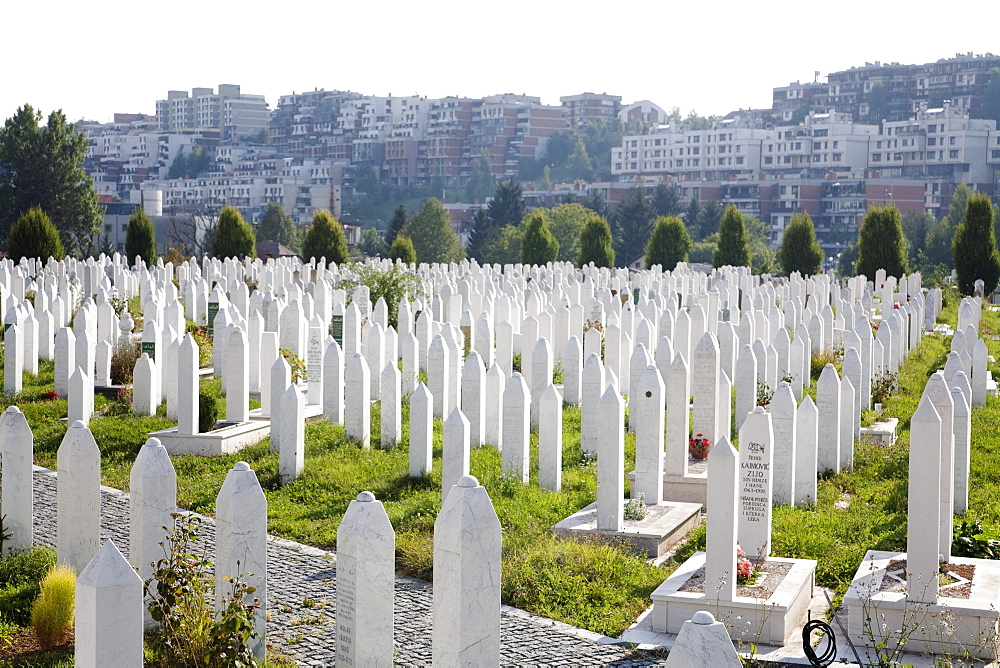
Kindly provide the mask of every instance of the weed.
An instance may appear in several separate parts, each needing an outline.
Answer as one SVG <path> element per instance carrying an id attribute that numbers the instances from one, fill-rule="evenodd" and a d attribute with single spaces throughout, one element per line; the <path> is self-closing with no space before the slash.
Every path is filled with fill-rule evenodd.
<path id="1" fill-rule="evenodd" d="M 35 602 L 31 615 L 31 622 L 37 638 L 43 649 L 48 650 L 55 646 L 63 634 L 73 624 L 76 572 L 71 566 L 60 564 L 55 567 L 42 579 L 39 597 Z"/>

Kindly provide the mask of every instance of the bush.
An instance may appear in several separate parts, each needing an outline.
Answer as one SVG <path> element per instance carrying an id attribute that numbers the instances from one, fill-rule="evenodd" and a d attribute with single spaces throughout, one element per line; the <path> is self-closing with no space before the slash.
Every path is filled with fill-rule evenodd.
<path id="1" fill-rule="evenodd" d="M 887 372 L 873 376 L 871 383 L 871 400 L 872 404 L 878 403 L 884 405 L 888 400 L 898 389 L 897 375 Z"/>
<path id="2" fill-rule="evenodd" d="M 111 382 L 115 385 L 128 385 L 132 383 L 135 364 L 141 356 L 141 347 L 135 340 L 128 343 L 117 343 L 113 351 L 111 362 Z"/>
<path id="3" fill-rule="evenodd" d="M 289 365 L 291 372 L 291 383 L 297 384 L 306 380 L 307 376 L 307 370 L 306 365 L 302 358 L 290 349 L 286 348 L 281 348 L 279 353 L 286 361 Z"/>
<path id="4" fill-rule="evenodd" d="M 205 433 L 213 430 L 218 420 L 218 408 L 216 398 L 212 395 L 206 392 L 199 392 L 199 433 Z"/>
<path id="5" fill-rule="evenodd" d="M 11 227 L 7 241 L 8 257 L 16 264 L 23 258 L 38 258 L 45 260 L 50 256 L 56 259 L 62 259 L 65 254 L 58 232 L 48 216 L 38 207 L 33 207 L 20 216 L 15 224 Z"/>
<path id="6" fill-rule="evenodd" d="M 388 258 L 394 261 L 399 260 L 408 265 L 416 262 L 416 253 L 413 244 L 408 235 L 402 233 L 397 235 L 389 249 L 388 254 Z"/>
<path id="7" fill-rule="evenodd" d="M 206 558 L 207 547 L 196 553 L 194 544 L 198 541 L 197 531 L 200 520 L 174 514 L 174 529 L 163 546 L 165 556 L 157 562 L 151 578 L 144 583 L 151 616 L 160 626 L 159 632 L 149 637 L 148 644 L 162 666 L 220 667 L 255 666 L 255 660 L 248 641 L 257 635 L 254 628 L 254 615 L 260 604 L 258 598 L 247 604 L 244 599 L 256 591 L 243 579 L 248 573 L 234 578 L 221 597 L 222 605 L 218 613 L 214 609 L 214 583 L 211 576 L 213 563 Z"/>
<path id="8" fill-rule="evenodd" d="M 824 255 L 816 237 L 814 225 L 807 212 L 793 215 L 791 220 L 784 232 L 779 253 L 783 272 L 788 275 L 797 271 L 803 276 L 819 274 L 821 270 Z"/>
<path id="9" fill-rule="evenodd" d="M 403 296 L 412 300 L 423 295 L 422 284 L 417 274 L 408 268 L 394 264 L 391 269 L 385 270 L 367 265 L 356 265 L 351 272 L 333 286 L 346 292 L 349 305 L 353 297 L 354 290 L 361 285 L 366 285 L 369 289 L 369 298 L 373 304 L 381 297 L 385 299 L 388 308 L 389 324 L 398 330 L 398 305 Z"/>
<path id="10" fill-rule="evenodd" d="M 126 233 L 125 251 L 127 262 L 133 263 L 138 255 L 147 266 L 151 266 L 156 256 L 155 230 L 152 222 L 141 207 L 130 216 Z"/>
<path id="11" fill-rule="evenodd" d="M 682 220 L 675 216 L 661 216 L 655 220 L 653 231 L 645 248 L 646 269 L 650 269 L 655 265 L 660 265 L 663 270 L 672 271 L 679 262 L 687 262 L 692 243 L 690 236 Z"/>
<path id="12" fill-rule="evenodd" d="M 717 245 L 712 258 L 713 267 L 731 266 L 735 267 L 751 265 L 747 230 L 743 216 L 736 205 L 732 204 L 727 207 L 719 224 L 719 233 Z"/>
<path id="13" fill-rule="evenodd" d="M 76 572 L 71 566 L 60 564 L 51 569 L 41 582 L 41 590 L 31 614 L 31 623 L 40 644 L 45 649 L 49 649 L 56 645 L 63 634 L 73 624 L 74 610 Z"/>
<path id="14" fill-rule="evenodd" d="M 235 207 L 226 207 L 220 212 L 218 223 L 212 240 L 211 249 L 214 256 L 221 258 L 227 258 L 234 257 L 242 259 L 247 257 L 256 258 L 255 243 L 255 236 L 252 229 L 244 220 L 240 212 Z"/>
<path id="15" fill-rule="evenodd" d="M 346 263 L 349 258 L 345 235 L 342 227 L 328 211 L 320 210 L 315 213 L 312 224 L 306 234 L 302 249 L 301 257 L 305 261 L 325 259 L 327 265 L 340 264 Z"/>
<path id="16" fill-rule="evenodd" d="M 56 564 L 56 553 L 50 548 L 34 548 L 5 558 L 0 561 L 0 621 L 23 626 L 30 624 L 33 604 L 40 592 L 41 581 Z"/>
<path id="17" fill-rule="evenodd" d="M 597 267 L 614 267 L 615 252 L 612 246 L 612 239 L 610 227 L 606 219 L 602 216 L 594 214 L 587 218 L 580 235 L 580 252 L 577 262 L 577 266 L 583 267 L 592 263 Z"/>
<path id="18" fill-rule="evenodd" d="M 541 212 L 533 212 L 523 224 L 524 229 L 522 236 L 520 251 L 520 259 L 522 264 L 543 266 L 550 262 L 554 262 L 558 257 L 559 243 L 548 228 L 546 216 Z"/>

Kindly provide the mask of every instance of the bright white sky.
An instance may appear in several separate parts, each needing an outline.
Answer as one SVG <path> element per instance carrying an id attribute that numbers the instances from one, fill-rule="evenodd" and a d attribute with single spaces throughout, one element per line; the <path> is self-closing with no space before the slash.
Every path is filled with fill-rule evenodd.
<path id="1" fill-rule="evenodd" d="M 243 93 L 264 94 L 272 110 L 281 94 L 318 88 L 349 90 L 371 95 L 480 96 L 506 92 L 538 95 L 545 104 L 558 104 L 559 96 L 587 91 L 622 95 L 625 103 L 648 98 L 668 110 L 674 106 L 708 115 L 749 107 L 770 107 L 772 87 L 811 79 L 870 61 L 924 63 L 966 52 L 1000 52 L 995 30 L 996 5 L 978 0 L 956 4 L 855 1 L 825 2 L 663 2 L 633 3 L 533 1 L 425 0 L 257 2 L 235 3 L 216 0 L 79 4 L 56 0 L 48 3 L 10 2 L 2 10 L 4 70 L 0 78 L 0 119 L 9 117 L 26 101 L 45 113 L 61 107 L 71 121 L 82 117 L 110 122 L 113 112 L 155 112 L 155 101 L 166 97 L 166 90 L 240 83 Z"/>

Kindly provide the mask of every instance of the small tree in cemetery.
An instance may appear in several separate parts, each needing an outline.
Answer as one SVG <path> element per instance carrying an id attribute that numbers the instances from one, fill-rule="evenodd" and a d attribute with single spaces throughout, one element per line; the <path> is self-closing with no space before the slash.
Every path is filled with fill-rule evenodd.
<path id="1" fill-rule="evenodd" d="M 901 222 L 900 212 L 893 204 L 883 207 L 874 207 L 866 213 L 859 235 L 858 246 L 858 257 L 855 267 L 855 275 L 863 275 L 873 280 L 878 269 L 884 269 L 887 275 L 899 277 L 907 272 L 907 264 Z"/>
<path id="2" fill-rule="evenodd" d="M 38 207 L 33 207 L 21 215 L 11 229 L 7 242 L 8 256 L 15 264 L 25 257 L 46 259 L 50 257 L 61 260 L 65 254 L 58 232 L 47 215 Z"/>
<path id="3" fill-rule="evenodd" d="M 779 254 L 783 271 L 788 274 L 798 271 L 802 276 L 818 274 L 822 270 L 823 252 L 817 240 L 814 225 L 807 213 L 793 215 L 791 220 L 785 229 Z"/>
<path id="4" fill-rule="evenodd" d="M 125 247 L 126 257 L 129 262 L 134 262 L 136 257 L 140 257 L 147 266 L 151 265 L 156 257 L 155 229 L 152 222 L 140 206 L 130 217 L 127 227 Z"/>
<path id="5" fill-rule="evenodd" d="M 234 207 L 225 207 L 220 213 L 215 235 L 212 241 L 212 252 L 216 257 L 225 258 L 234 257 L 239 259 L 256 257 L 255 242 L 255 236 L 253 230 L 244 220 L 241 213 Z"/>
<path id="6" fill-rule="evenodd" d="M 673 270 L 679 262 L 687 262 L 689 253 L 692 245 L 692 241 L 683 221 L 678 216 L 662 216 L 656 219 L 652 233 L 645 249 L 645 256 L 646 268 L 649 269 L 658 264 L 665 270 Z"/>
<path id="7" fill-rule="evenodd" d="M 548 228 L 546 217 L 543 212 L 537 211 L 529 215 L 523 224 L 524 228 L 520 251 L 520 259 L 523 264 L 534 265 L 544 265 L 557 259 L 559 248 L 559 244 Z"/>
<path id="8" fill-rule="evenodd" d="M 585 223 L 580 236 L 580 254 L 576 265 L 582 267 L 592 263 L 597 267 L 610 267 L 614 266 L 615 252 L 612 246 L 611 229 L 605 217 L 596 214 L 590 216 Z"/>
<path id="9" fill-rule="evenodd" d="M 349 257 L 344 230 L 340 223 L 334 219 L 330 212 L 323 210 L 315 211 L 312 224 L 306 234 L 301 256 L 304 261 L 308 262 L 314 259 L 319 260 L 325 258 L 327 264 L 341 264 L 347 262 Z"/>
<path id="10" fill-rule="evenodd" d="M 713 267 L 732 266 L 750 266 L 750 255 L 747 232 L 743 216 L 737 207 L 731 204 L 727 207 L 719 224 L 719 236 L 712 260 Z"/>
<path id="11" fill-rule="evenodd" d="M 1000 279 L 1000 253 L 997 248 L 993 225 L 994 219 L 994 208 L 988 195 L 976 194 L 969 198 L 964 222 L 959 225 L 955 235 L 953 251 L 954 257 L 954 265 L 957 276 L 959 289 L 963 295 L 973 295 L 976 280 L 984 280 L 984 296 L 990 295 L 996 288 Z"/>
<path id="12" fill-rule="evenodd" d="M 406 264 L 412 264 L 416 262 L 416 253 L 413 244 L 408 235 L 404 232 L 396 235 L 388 252 L 388 258 L 394 261 L 399 260 Z"/>
<path id="13" fill-rule="evenodd" d="M 438 263 L 457 262 L 464 258 L 464 252 L 458 237 L 451 225 L 449 214 L 437 198 L 429 198 L 418 212 L 407 224 L 407 228 L 419 262 Z"/>

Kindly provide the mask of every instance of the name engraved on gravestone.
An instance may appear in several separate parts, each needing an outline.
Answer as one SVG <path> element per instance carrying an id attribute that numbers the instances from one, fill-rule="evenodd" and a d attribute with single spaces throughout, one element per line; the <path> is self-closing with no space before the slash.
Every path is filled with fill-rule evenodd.
<path id="1" fill-rule="evenodd" d="M 352 663 L 351 654 L 351 646 L 354 637 L 353 626 L 356 616 L 356 603 L 354 594 L 356 590 L 356 559 L 355 555 L 337 554 L 337 560 L 338 580 L 346 586 L 337 587 L 336 602 L 339 624 L 337 631 L 337 662 L 341 665 L 348 665 Z"/>
<path id="2" fill-rule="evenodd" d="M 749 522 L 760 522 L 765 520 L 765 511 L 770 502 L 770 492 L 768 482 L 770 475 L 769 464 L 765 459 L 765 445 L 755 442 L 747 443 L 748 453 L 745 461 L 741 461 L 740 513 Z"/>
<path id="3" fill-rule="evenodd" d="M 310 382 L 320 382 L 322 378 L 322 356 L 323 334 L 320 328 L 309 328 L 309 338 L 307 350 L 307 380 Z"/>
<path id="4" fill-rule="evenodd" d="M 219 310 L 219 303 L 210 301 L 208 304 L 208 315 L 207 322 L 209 335 L 214 337 L 214 322 Z"/>
<path id="5" fill-rule="evenodd" d="M 344 346 L 344 315 L 333 315 L 331 319 L 331 334 L 338 344 L 342 347 Z"/>
<path id="6" fill-rule="evenodd" d="M 146 353 L 150 359 L 155 360 L 155 342 L 141 342 L 141 353 Z"/>

